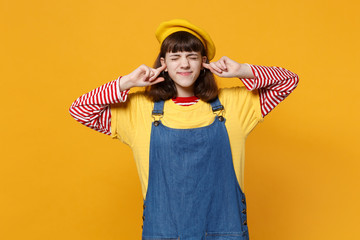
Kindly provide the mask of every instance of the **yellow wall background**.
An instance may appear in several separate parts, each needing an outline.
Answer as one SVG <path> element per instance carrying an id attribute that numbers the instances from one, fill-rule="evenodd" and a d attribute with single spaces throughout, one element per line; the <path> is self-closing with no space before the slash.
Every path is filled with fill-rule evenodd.
<path id="1" fill-rule="evenodd" d="M 208 0 L 156 1 L 42 0 L 22 1 L 0 0 L 1 95 L 2 111 L 1 115 L 0 188 L 0 239 L 9 240 L 21 239 L 34 240 L 104 240 L 141 239 L 142 199 L 139 179 L 130 149 L 118 141 L 81 125 L 69 115 L 68 108 L 77 97 L 107 82 L 129 73 L 141 64 L 153 65 L 159 46 L 153 33 L 160 22 L 176 18 L 185 18 L 207 30 L 217 46 L 216 60 L 225 55 L 239 62 L 259 65 L 284 67 L 298 74 L 300 78 L 299 87 L 266 118 L 250 135 L 247 142 L 245 185 L 248 207 L 248 217 L 250 240 L 271 240 L 360 239 L 359 226 L 360 207 L 359 178 L 359 73 L 359 1 L 309 0 L 287 1 L 283 0 L 221 1 Z M 238 79 L 218 79 L 221 87 L 241 84 Z"/>

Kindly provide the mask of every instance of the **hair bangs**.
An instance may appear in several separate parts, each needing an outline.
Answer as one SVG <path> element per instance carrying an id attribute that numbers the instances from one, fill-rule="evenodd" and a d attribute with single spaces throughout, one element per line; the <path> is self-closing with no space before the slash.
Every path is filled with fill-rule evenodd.
<path id="1" fill-rule="evenodd" d="M 176 52 L 200 52 L 202 56 L 206 56 L 206 52 L 204 47 L 202 43 L 198 38 L 191 34 L 187 32 L 183 31 L 179 31 L 172 34 L 167 37 L 164 41 L 161 48 L 161 53 L 165 54 L 169 52 L 175 53 Z"/>

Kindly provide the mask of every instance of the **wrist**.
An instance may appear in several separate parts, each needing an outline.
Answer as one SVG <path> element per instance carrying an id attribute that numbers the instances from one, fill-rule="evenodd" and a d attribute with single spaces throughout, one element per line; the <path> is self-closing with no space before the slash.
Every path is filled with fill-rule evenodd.
<path id="1" fill-rule="evenodd" d="M 130 84 L 129 83 L 128 79 L 129 79 L 128 75 L 126 75 L 122 77 L 121 78 L 119 81 L 119 87 L 120 91 L 125 91 L 130 89 L 132 87 L 128 85 Z"/>
<path id="2" fill-rule="evenodd" d="M 241 64 L 240 63 L 240 67 L 237 75 L 238 78 L 255 78 L 255 77 L 249 64 L 245 63 Z"/>

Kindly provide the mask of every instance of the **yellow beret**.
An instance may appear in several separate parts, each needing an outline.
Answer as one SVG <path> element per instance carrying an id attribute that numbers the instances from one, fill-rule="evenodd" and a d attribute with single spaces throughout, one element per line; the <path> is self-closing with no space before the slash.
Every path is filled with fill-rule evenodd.
<path id="1" fill-rule="evenodd" d="M 173 33 L 180 31 L 185 31 L 190 33 L 197 37 L 204 45 L 207 51 L 209 61 L 214 58 L 215 54 L 215 46 L 212 40 L 207 32 L 206 32 L 202 29 L 192 24 L 186 20 L 184 19 L 173 19 L 173 20 L 162 22 L 158 27 L 155 34 L 157 39 L 161 45 L 164 40 L 170 35 Z"/>

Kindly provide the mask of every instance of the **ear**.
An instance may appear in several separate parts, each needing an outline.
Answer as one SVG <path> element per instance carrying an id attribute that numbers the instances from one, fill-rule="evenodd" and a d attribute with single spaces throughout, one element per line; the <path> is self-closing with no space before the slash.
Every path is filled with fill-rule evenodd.
<path id="1" fill-rule="evenodd" d="M 162 56 L 160 59 L 161 66 L 162 65 L 164 65 L 165 64 L 165 60 Z M 167 67 L 166 69 L 163 71 L 167 71 Z"/>
<path id="2" fill-rule="evenodd" d="M 202 63 L 207 63 L 207 57 L 206 56 L 202 56 Z M 203 69 L 203 68 L 204 67 L 200 68 Z"/>

